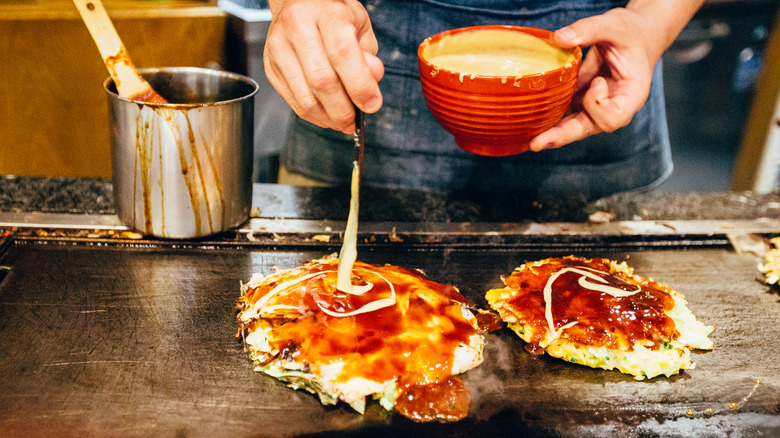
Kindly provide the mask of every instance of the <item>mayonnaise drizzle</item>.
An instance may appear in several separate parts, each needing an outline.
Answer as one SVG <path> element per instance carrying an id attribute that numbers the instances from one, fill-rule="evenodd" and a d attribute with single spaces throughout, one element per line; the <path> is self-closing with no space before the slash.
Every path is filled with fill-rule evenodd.
<path id="1" fill-rule="evenodd" d="M 253 308 L 262 310 L 265 306 L 268 301 L 280 292 L 288 288 L 293 286 L 298 283 L 317 276 L 322 274 L 322 270 L 321 272 L 317 272 L 308 274 L 298 278 L 281 283 L 277 285 L 270 291 L 262 297 L 254 304 Z M 261 314 L 261 311 L 257 310 L 257 315 Z"/>
<path id="2" fill-rule="evenodd" d="M 353 167 L 351 183 L 351 195 L 349 212 L 342 247 L 339 255 L 337 285 L 337 289 L 347 293 L 359 295 L 366 292 L 368 289 L 361 291 L 355 291 L 351 281 L 353 265 L 357 258 L 357 251 L 356 247 L 357 239 L 359 200 L 359 181 L 360 175 L 358 162 L 353 160 Z"/>
<path id="3" fill-rule="evenodd" d="M 626 297 L 641 292 L 641 287 L 637 286 L 635 290 L 627 291 L 608 285 L 606 280 L 595 273 L 607 275 L 610 274 L 587 267 L 576 268 L 574 267 L 567 267 L 553 274 L 548 280 L 545 286 L 543 293 L 545 304 L 545 317 L 547 321 L 549 333 L 548 340 L 548 345 L 560 336 L 564 329 L 577 325 L 577 321 L 571 322 L 556 330 L 554 326 L 552 311 L 552 286 L 556 279 L 561 275 L 567 272 L 574 272 L 583 275 L 579 278 L 578 283 L 581 287 L 599 292 L 605 293 L 615 297 Z M 588 278 L 595 280 L 603 284 L 594 283 L 588 280 Z"/>
<path id="4" fill-rule="evenodd" d="M 396 301 L 396 293 L 393 284 L 383 276 L 377 272 L 368 270 L 362 270 L 376 275 L 386 282 L 390 287 L 391 295 L 387 298 L 378 299 L 350 312 L 336 312 L 323 307 L 319 300 L 315 300 L 318 308 L 328 315 L 336 317 L 346 317 L 374 311 L 395 305 Z M 256 311 L 256 315 L 261 315 L 265 311 L 281 308 L 294 309 L 298 307 L 285 305 L 266 306 L 267 303 L 275 296 L 284 290 L 306 280 L 328 273 L 338 272 L 333 270 L 327 270 L 308 274 L 298 278 L 281 283 L 276 286 L 256 302 L 253 307 Z M 351 293 L 354 295 L 362 295 L 374 286 L 370 282 L 366 285 L 353 287 L 360 293 Z"/>
<path id="5" fill-rule="evenodd" d="M 350 312 L 337 312 L 327 309 L 321 305 L 319 301 L 317 301 L 317 306 L 325 313 L 331 316 L 338 317 L 346 317 L 374 311 L 395 305 L 396 301 L 396 293 L 393 284 L 380 274 L 373 271 L 366 271 L 371 272 L 383 279 L 390 286 L 391 296 L 388 298 L 384 298 L 370 302 L 367 304 L 357 309 Z M 369 283 L 368 282 L 369 290 L 373 284 Z M 354 285 L 353 289 L 357 287 Z M 357 295 L 354 292 L 353 295 Z"/>

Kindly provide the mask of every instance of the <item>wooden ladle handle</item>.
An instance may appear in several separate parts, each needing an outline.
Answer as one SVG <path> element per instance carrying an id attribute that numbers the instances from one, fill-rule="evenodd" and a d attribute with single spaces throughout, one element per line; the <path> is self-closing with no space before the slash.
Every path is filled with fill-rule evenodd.
<path id="1" fill-rule="evenodd" d="M 96 45 L 113 80 L 121 97 L 153 103 L 166 103 L 166 100 L 153 90 L 151 86 L 137 71 L 102 3 L 100 0 L 73 0 Z"/>

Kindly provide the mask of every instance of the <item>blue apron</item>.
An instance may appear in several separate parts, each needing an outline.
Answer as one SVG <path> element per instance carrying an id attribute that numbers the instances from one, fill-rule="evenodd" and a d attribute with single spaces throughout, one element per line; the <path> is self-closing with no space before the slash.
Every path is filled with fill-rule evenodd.
<path id="1" fill-rule="evenodd" d="M 461 150 L 450 135 L 432 117 L 422 97 L 416 53 L 418 45 L 427 37 L 447 29 L 484 24 L 510 24 L 555 30 L 582 18 L 602 13 L 626 3 L 594 0 L 563 1 L 553 0 L 365 0 L 379 44 L 379 56 L 385 64 L 385 75 L 379 85 L 384 99 L 383 107 L 375 114 L 367 116 L 363 185 L 415 189 L 494 191 L 505 190 L 526 192 L 530 195 L 575 194 L 592 199 L 623 191 L 647 189 L 657 185 L 671 173 L 672 166 L 664 103 L 660 62 L 655 68 L 649 100 L 628 125 L 612 133 L 602 133 L 558 149 L 524 153 L 508 157 L 483 157 Z M 315 180 L 345 185 L 350 180 L 354 145 L 352 137 L 332 130 L 325 130 L 294 116 L 280 162 L 291 171 Z"/>

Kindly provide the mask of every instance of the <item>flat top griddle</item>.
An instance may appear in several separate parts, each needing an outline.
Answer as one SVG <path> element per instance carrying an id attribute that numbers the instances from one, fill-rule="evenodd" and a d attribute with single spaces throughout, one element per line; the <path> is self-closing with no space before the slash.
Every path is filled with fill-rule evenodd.
<path id="1" fill-rule="evenodd" d="M 453 424 L 416 424 L 370 401 L 364 417 L 342 404 L 325 408 L 309 393 L 291 390 L 273 378 L 254 372 L 237 334 L 235 305 L 241 283 L 254 272 L 270 273 L 274 266 L 287 269 L 337 250 L 336 246 L 307 247 L 262 245 L 218 248 L 175 244 L 89 243 L 6 238 L 0 249 L 0 289 L 0 431 L 7 436 L 234 436 L 635 436 L 777 436 L 780 432 L 780 362 L 776 356 L 780 339 L 780 296 L 759 281 L 756 255 L 739 255 L 726 246 L 650 248 L 548 248 L 543 245 L 520 249 L 501 247 L 435 247 L 392 245 L 359 247 L 359 259 L 371 263 L 388 263 L 424 270 L 433 280 L 457 285 L 467 298 L 483 307 L 485 290 L 501 286 L 500 278 L 525 261 L 568 254 L 625 260 L 638 272 L 684 293 L 695 316 L 713 326 L 714 351 L 693 353 L 696 368 L 672 377 L 639 381 L 615 371 L 596 370 L 525 352 L 522 341 L 506 328 L 486 335 L 485 363 L 461 376 L 472 397 L 468 418 Z"/>

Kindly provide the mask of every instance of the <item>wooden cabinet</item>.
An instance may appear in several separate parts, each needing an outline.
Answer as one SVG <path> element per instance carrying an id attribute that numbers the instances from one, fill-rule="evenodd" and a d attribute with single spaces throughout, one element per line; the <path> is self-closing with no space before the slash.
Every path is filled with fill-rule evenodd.
<path id="1" fill-rule="evenodd" d="M 56 176 L 111 177 L 111 161 L 107 101 L 102 85 L 108 74 L 97 49 L 73 4 L 68 0 L 0 0 L 0 174 Z M 137 67 L 183 66 L 218 67 L 224 66 L 225 15 L 216 5 L 216 1 L 103 0 L 126 47 Z"/>

